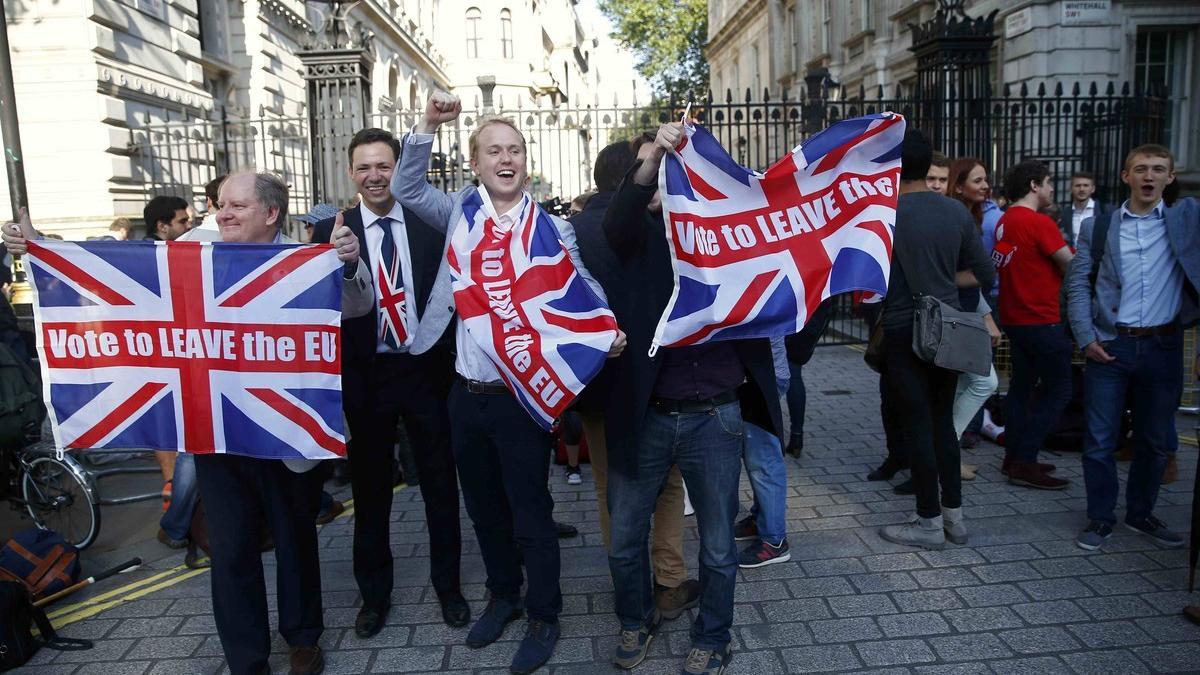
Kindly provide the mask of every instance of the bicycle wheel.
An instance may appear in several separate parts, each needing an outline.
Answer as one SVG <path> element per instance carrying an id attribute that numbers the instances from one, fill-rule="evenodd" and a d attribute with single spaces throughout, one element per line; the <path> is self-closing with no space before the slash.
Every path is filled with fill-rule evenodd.
<path id="1" fill-rule="evenodd" d="M 26 509 L 39 528 L 53 530 L 81 550 L 94 543 L 100 527 L 100 512 L 98 506 L 91 501 L 89 492 L 80 476 L 66 462 L 50 457 L 39 457 L 29 462 L 21 483 Z"/>

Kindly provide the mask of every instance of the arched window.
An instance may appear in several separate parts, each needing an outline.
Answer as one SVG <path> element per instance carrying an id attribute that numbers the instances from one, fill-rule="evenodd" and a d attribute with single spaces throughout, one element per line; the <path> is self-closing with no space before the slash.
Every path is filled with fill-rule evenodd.
<path id="1" fill-rule="evenodd" d="M 481 11 L 476 7 L 468 8 L 465 16 L 466 20 L 467 52 L 468 58 L 479 58 Z"/>
<path id="2" fill-rule="evenodd" d="M 501 35 L 502 57 L 506 59 L 512 59 L 514 54 L 513 45 L 512 22 L 512 16 L 510 10 L 506 9 L 502 9 L 500 13 L 501 21 Z"/>

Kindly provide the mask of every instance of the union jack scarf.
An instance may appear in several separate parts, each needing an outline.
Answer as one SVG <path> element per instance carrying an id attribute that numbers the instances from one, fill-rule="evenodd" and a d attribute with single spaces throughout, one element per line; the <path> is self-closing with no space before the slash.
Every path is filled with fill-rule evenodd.
<path id="1" fill-rule="evenodd" d="M 451 245 L 447 251 L 457 312 L 474 341 L 488 356 L 508 388 L 537 423 L 547 430 L 602 367 L 617 333 L 616 317 L 579 274 L 552 218 L 526 193 L 515 226 L 504 230 L 484 187 L 464 198 L 461 217 L 451 228 Z"/>

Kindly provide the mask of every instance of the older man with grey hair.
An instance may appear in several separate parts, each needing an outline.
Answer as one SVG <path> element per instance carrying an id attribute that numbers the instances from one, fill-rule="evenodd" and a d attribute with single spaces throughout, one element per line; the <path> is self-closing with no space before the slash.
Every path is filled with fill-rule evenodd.
<path id="1" fill-rule="evenodd" d="M 321 483 L 314 460 L 266 460 L 227 454 L 192 455 L 208 523 L 212 558 L 212 591 L 215 622 L 229 668 L 234 675 L 270 673 L 268 659 L 271 649 L 266 591 L 261 556 L 264 522 L 275 543 L 279 630 L 290 647 L 290 673 L 313 674 L 323 672 L 324 658 L 318 643 L 323 631 L 320 574 L 315 522 L 319 506 Z M 287 217 L 288 187 L 272 174 L 243 172 L 231 176 L 222 183 L 219 194 L 218 231 L 194 229 L 178 240 L 249 243 L 296 243 L 279 232 Z M 330 237 L 344 265 L 343 316 L 361 316 L 374 308 L 374 293 L 368 268 L 359 259 L 359 239 L 338 220 Z M 26 253 L 26 242 L 39 236 L 22 208 L 20 221 L 6 223 L 1 230 L 4 244 L 13 255 Z"/>
<path id="2" fill-rule="evenodd" d="M 267 672 L 270 643 L 267 602 L 261 555 L 263 517 L 275 543 L 279 630 L 290 647 L 290 673 L 321 673 L 325 661 L 318 642 L 323 630 L 320 571 L 315 522 L 319 507 L 321 483 L 316 460 L 267 460 L 222 454 L 209 454 L 194 457 L 201 496 L 209 522 L 220 524 L 209 529 L 213 563 L 212 587 L 214 614 L 223 649 L 232 674 Z M 280 179 L 267 173 L 243 173 L 230 176 L 220 186 L 217 218 L 218 232 L 195 228 L 180 240 L 214 240 L 249 243 L 292 243 L 279 229 L 287 222 L 288 189 Z M 343 316 L 362 316 L 374 307 L 369 269 L 359 260 L 359 242 L 350 229 L 339 223 L 331 239 L 346 267 L 343 291 Z"/>

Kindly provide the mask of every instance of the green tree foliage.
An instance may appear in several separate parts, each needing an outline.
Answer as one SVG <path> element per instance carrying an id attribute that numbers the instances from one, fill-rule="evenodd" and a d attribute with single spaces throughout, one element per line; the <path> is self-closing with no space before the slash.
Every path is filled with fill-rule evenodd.
<path id="1" fill-rule="evenodd" d="M 614 29 L 612 37 L 636 54 L 638 71 L 649 80 L 657 96 L 676 94 L 707 92 L 709 85 L 709 67 L 703 51 L 707 37 L 707 0 L 599 0 L 598 7 L 612 22 Z"/>

